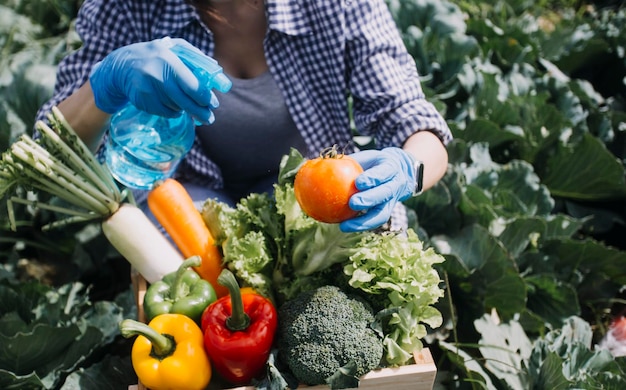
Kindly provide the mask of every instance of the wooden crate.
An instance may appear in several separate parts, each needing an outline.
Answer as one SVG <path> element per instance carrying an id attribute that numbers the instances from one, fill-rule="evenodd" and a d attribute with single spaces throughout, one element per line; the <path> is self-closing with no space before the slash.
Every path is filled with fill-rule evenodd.
<path id="1" fill-rule="evenodd" d="M 361 377 L 358 389 L 373 390 L 432 390 L 434 383 L 437 370 L 430 352 L 427 347 L 413 355 L 415 363 L 393 368 L 386 368 L 372 371 Z M 142 304 L 147 286 L 146 282 L 140 274 L 133 272 L 131 276 L 137 302 L 138 314 L 138 320 L 146 322 Z M 317 386 L 300 386 L 299 388 L 310 390 L 328 390 L 330 387 L 323 385 Z M 140 384 L 128 386 L 128 390 L 149 390 L 140 383 Z M 223 390 L 254 390 L 254 386 L 241 386 Z"/>

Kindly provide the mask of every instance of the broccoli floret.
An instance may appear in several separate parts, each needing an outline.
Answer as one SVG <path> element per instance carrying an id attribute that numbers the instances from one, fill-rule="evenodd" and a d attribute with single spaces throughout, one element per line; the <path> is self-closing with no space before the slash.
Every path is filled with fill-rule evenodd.
<path id="1" fill-rule="evenodd" d="M 374 319 L 373 311 L 362 299 L 345 293 L 336 286 L 324 286 L 300 294 L 279 307 L 279 327 L 277 335 L 279 354 L 280 359 L 287 365 L 293 375 L 302 383 L 309 385 L 329 384 L 334 389 L 356 386 L 342 386 L 337 379 L 347 374 L 353 385 L 357 378 L 379 366 L 383 355 L 383 346 L 381 338 L 370 326 Z M 343 368 L 342 374 L 335 375 Z"/>

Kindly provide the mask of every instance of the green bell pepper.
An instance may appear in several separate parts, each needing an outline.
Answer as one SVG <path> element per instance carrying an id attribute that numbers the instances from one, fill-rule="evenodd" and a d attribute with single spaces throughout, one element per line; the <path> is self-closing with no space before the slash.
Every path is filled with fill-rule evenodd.
<path id="1" fill-rule="evenodd" d="M 201 319 L 202 314 L 206 307 L 217 300 L 216 292 L 210 282 L 201 278 L 192 268 L 200 265 L 202 259 L 198 256 L 192 256 L 184 261 L 179 267 L 177 271 L 166 275 L 160 280 L 150 285 L 146 291 L 143 302 L 145 315 L 149 321 L 158 315 L 167 313 L 182 314 L 187 316 L 199 324 Z"/>

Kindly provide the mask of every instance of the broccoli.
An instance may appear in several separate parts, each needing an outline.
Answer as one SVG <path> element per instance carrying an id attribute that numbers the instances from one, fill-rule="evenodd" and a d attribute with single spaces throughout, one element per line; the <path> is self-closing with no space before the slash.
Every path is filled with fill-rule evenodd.
<path id="1" fill-rule="evenodd" d="M 279 311 L 279 326 L 277 336 L 279 357 L 299 381 L 307 385 L 328 384 L 333 389 L 358 386 L 358 377 L 380 366 L 383 353 L 382 338 L 369 326 L 374 320 L 373 311 L 366 302 L 356 296 L 348 295 L 336 286 L 323 286 L 300 294 L 280 306 Z"/>

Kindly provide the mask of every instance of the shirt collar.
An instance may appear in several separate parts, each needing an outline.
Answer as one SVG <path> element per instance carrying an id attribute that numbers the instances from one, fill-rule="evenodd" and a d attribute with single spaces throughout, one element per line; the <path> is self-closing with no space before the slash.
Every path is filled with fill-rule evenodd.
<path id="1" fill-rule="evenodd" d="M 176 14 L 170 18 L 160 18 L 155 26 L 153 31 L 156 36 L 165 36 L 181 30 L 187 25 L 198 18 L 196 10 L 192 6 L 181 0 L 165 0 L 163 12 L 175 12 Z"/>
<path id="2" fill-rule="evenodd" d="M 314 32 L 308 20 L 304 15 L 304 11 L 300 5 L 298 0 L 266 0 L 266 10 L 268 17 L 268 23 L 269 29 L 275 30 L 288 35 L 309 35 Z M 199 19 L 197 12 L 192 6 L 179 0 L 165 0 L 165 10 L 171 9 L 177 11 L 176 17 L 168 20 L 160 19 L 154 29 L 155 34 L 161 36 L 169 35 L 176 31 L 183 29 L 187 24 Z"/>
<path id="3" fill-rule="evenodd" d="M 309 35 L 313 33 L 313 30 L 308 20 L 305 16 L 299 0 L 266 0 L 266 6 L 268 17 L 268 22 L 269 28 L 289 35 Z"/>

